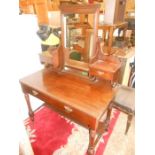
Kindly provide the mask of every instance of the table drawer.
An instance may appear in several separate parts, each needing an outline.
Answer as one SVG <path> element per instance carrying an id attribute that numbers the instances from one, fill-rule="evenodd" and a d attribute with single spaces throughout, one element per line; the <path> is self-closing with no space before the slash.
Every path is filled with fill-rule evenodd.
<path id="1" fill-rule="evenodd" d="M 101 71 L 93 69 L 90 70 L 90 75 L 91 75 L 103 78 L 103 79 L 113 81 L 114 79 L 114 74 L 109 72 Z"/>
<path id="2" fill-rule="evenodd" d="M 67 105 L 63 105 L 59 104 L 59 105 L 55 102 L 54 104 L 52 103 L 53 104 L 49 103 L 45 103 L 50 107 L 55 111 L 56 111 L 61 114 L 61 115 L 66 117 L 70 119 L 70 120 L 75 122 L 86 127 L 91 127 L 91 129 L 95 129 L 96 123 L 96 122 L 95 118 L 92 117 L 87 115 L 84 113 L 72 107 Z"/>
<path id="3" fill-rule="evenodd" d="M 56 111 L 62 115 L 86 127 L 88 127 L 88 126 L 92 128 L 93 129 L 95 129 L 96 123 L 96 119 L 91 116 L 90 116 L 83 112 L 70 106 L 71 105 L 67 105 L 67 103 L 64 103 L 58 99 L 57 100 L 52 98 L 51 97 L 44 94 L 40 92 L 25 85 L 22 85 L 23 92 L 26 93 L 30 94 L 45 102 L 45 103 L 55 111 Z"/>

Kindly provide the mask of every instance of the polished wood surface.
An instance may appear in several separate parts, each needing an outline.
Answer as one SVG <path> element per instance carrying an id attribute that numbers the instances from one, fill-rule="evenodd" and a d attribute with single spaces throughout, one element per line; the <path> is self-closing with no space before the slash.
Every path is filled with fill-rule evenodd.
<path id="1" fill-rule="evenodd" d="M 96 46 L 98 35 L 97 37 L 98 32 L 98 28 L 99 14 L 100 4 L 73 4 L 62 4 L 61 6 L 60 4 L 61 16 L 61 43 L 62 45 L 65 58 L 65 62 L 64 65 L 68 64 L 67 65 L 69 68 L 69 63 L 67 55 L 70 55 L 67 53 L 71 52 L 70 47 L 67 47 L 66 44 L 67 40 L 66 35 L 66 27 L 68 27 L 72 23 L 65 21 L 66 16 L 70 15 L 68 14 L 84 15 L 89 15 L 89 14 L 93 15 L 92 23 L 94 25 L 91 27 L 89 23 L 82 23 L 80 20 L 80 23 L 72 24 L 74 27 L 79 29 L 79 27 L 80 27 L 82 31 L 82 36 L 83 34 L 86 39 L 84 39 L 84 45 L 85 45 L 83 49 L 84 57 L 85 62 L 88 63 L 89 63 L 94 55 L 96 50 Z M 89 32 L 91 34 L 89 31 L 90 28 L 92 33 L 91 56 L 88 55 L 90 55 L 89 51 L 90 45 L 88 48 L 88 45 L 90 41 L 90 37 Z M 82 67 L 82 65 L 83 64 L 78 61 L 74 60 L 72 60 L 77 62 L 75 63 L 74 64 L 74 68 L 75 68 L 79 69 L 78 65 L 79 66 L 81 66 L 80 68 L 86 68 L 85 65 Z M 70 66 L 72 68 L 73 64 L 72 66 L 73 62 Z M 75 65 L 76 63 L 77 67 Z"/>
<path id="2" fill-rule="evenodd" d="M 43 53 L 39 55 L 41 63 L 44 63 L 46 67 L 45 68 L 30 75 L 21 79 L 20 82 L 26 101 L 28 107 L 29 115 L 34 122 L 34 114 L 32 109 L 29 95 L 32 95 L 41 100 L 55 111 L 68 118 L 84 126 L 89 129 L 89 139 L 88 154 L 94 155 L 94 148 L 102 134 L 107 128 L 109 123 L 111 110 L 111 101 L 113 97 L 113 91 L 111 81 L 117 81 L 118 75 L 119 77 L 120 62 L 115 61 L 111 56 L 105 56 L 102 51 L 102 58 L 101 55 L 101 44 L 98 38 L 98 29 L 99 14 L 100 4 L 89 4 L 77 5 L 65 4 L 60 6 L 61 12 L 61 42 L 59 46 L 54 50 L 50 51 L 50 55 L 45 55 L 48 53 Z M 100 25 L 99 29 L 103 29 L 103 31 L 108 32 L 108 55 L 111 55 L 111 49 L 114 29 L 118 28 L 123 27 L 125 33 L 126 27 L 126 23 L 118 23 L 113 25 Z M 42 2 L 46 0 L 39 0 L 38 6 L 36 9 L 39 24 L 45 23 L 48 24 L 47 13 L 47 6 Z M 81 28 L 82 32 L 81 36 L 79 35 L 73 35 L 73 40 L 68 39 L 68 41 L 74 41 L 75 38 L 83 41 L 81 44 L 75 44 L 75 43 L 71 46 L 67 45 L 67 38 L 66 31 L 71 30 L 66 27 L 71 26 L 71 29 L 77 29 Z M 93 18 L 91 22 L 86 22 L 84 17 L 84 24 L 80 19 L 80 23 L 74 23 L 74 20 L 69 20 L 71 14 L 82 15 L 87 16 L 91 14 Z M 74 59 L 70 59 L 70 53 L 73 52 L 73 48 L 82 54 L 83 54 L 81 61 Z M 95 75 L 99 79 L 92 81 L 88 78 Z M 75 69 L 81 77 L 74 74 Z M 81 45 L 84 42 L 84 46 Z M 105 36 L 102 37 L 105 39 Z M 86 75 L 82 75 L 83 73 Z M 107 116 L 105 119 L 105 115 Z"/>
<path id="3" fill-rule="evenodd" d="M 20 84 L 30 87 L 39 92 L 45 94 L 51 98 L 53 98 L 60 102 L 62 102 L 83 112 L 92 116 L 96 118 L 101 118 L 100 117 L 107 107 L 113 95 L 111 86 L 109 82 L 105 81 L 100 81 L 93 83 L 86 79 L 80 79 L 80 78 L 70 74 L 62 73 L 51 72 L 51 70 L 50 69 L 46 69 L 35 73 L 20 80 Z"/>
<path id="4" fill-rule="evenodd" d="M 39 99 L 43 101 L 50 107 L 57 112 L 70 119 L 84 126 L 89 129 L 89 138 L 88 155 L 94 155 L 94 148 L 102 134 L 106 131 L 109 123 L 110 113 L 110 104 L 113 97 L 113 92 L 112 87 L 110 82 L 102 80 L 97 80 L 99 81 L 92 82 L 87 78 L 81 78 L 72 74 L 70 74 L 64 71 L 59 72 L 55 72 L 50 68 L 46 68 L 21 79 L 20 82 L 22 89 L 24 93 L 29 112 L 29 115 L 33 121 L 34 115 L 31 106 L 30 101 L 29 94 L 34 96 Z M 106 119 L 102 119 L 107 115 Z"/>
<path id="5" fill-rule="evenodd" d="M 121 63 L 119 59 L 113 56 L 105 56 L 103 53 L 102 48 L 101 50 L 102 43 L 98 42 L 98 48 L 96 54 L 97 52 L 96 56 L 97 55 L 94 59 L 90 65 L 89 63 L 89 76 L 92 77 L 97 77 L 101 78 L 105 80 L 111 81 L 112 85 L 114 82 L 118 82 L 119 75 L 121 66 Z"/>
<path id="6" fill-rule="evenodd" d="M 112 82 L 118 82 L 119 73 L 120 67 L 121 66 L 120 63 L 118 64 L 107 61 L 97 60 L 99 61 L 97 61 L 88 67 L 90 67 L 90 75 L 102 78 L 106 80 L 110 80 Z"/>
<path id="7" fill-rule="evenodd" d="M 87 14 L 92 13 L 93 13 L 100 8 L 100 4 L 76 4 L 78 5 L 72 4 L 62 4 L 61 6 L 60 4 L 60 9 L 63 14 L 68 13 L 68 14 L 71 13 L 89 13 Z"/>

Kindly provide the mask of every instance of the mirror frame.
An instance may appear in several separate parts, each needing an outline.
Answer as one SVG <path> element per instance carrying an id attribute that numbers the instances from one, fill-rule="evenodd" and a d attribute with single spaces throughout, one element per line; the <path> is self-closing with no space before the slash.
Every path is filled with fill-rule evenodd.
<path id="1" fill-rule="evenodd" d="M 93 40 L 92 57 L 89 57 L 89 61 L 88 63 L 74 60 L 71 60 L 73 63 L 74 64 L 76 65 L 77 69 L 86 70 L 84 71 L 89 71 L 89 64 L 94 57 L 96 52 L 97 47 L 98 33 L 98 26 L 99 18 L 100 4 L 62 4 L 60 5 L 61 15 L 61 43 L 63 51 L 64 59 L 64 66 L 67 64 L 67 67 L 71 67 L 72 69 L 71 65 L 67 63 L 67 61 L 66 56 L 65 39 L 65 27 L 66 23 L 64 22 L 64 18 L 66 14 L 92 14 L 94 15 L 93 24 Z"/>

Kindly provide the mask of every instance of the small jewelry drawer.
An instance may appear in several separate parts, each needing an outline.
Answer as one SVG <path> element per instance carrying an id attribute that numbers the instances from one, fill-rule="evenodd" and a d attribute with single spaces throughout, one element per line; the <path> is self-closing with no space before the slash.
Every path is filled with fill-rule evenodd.
<path id="1" fill-rule="evenodd" d="M 100 77 L 106 80 L 111 80 L 112 81 L 114 77 L 114 74 L 110 73 L 111 72 L 100 71 L 95 69 L 91 69 L 90 71 L 90 75 L 91 75 L 95 76 Z"/>

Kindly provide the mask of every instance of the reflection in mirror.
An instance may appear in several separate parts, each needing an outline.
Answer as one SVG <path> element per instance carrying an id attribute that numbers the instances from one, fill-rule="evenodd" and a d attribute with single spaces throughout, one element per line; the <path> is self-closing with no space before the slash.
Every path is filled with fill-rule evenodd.
<path id="1" fill-rule="evenodd" d="M 94 16 L 91 14 L 88 15 L 84 14 L 73 14 L 72 16 L 68 15 L 66 15 L 66 46 L 69 50 L 68 49 L 69 58 L 73 60 L 86 62 L 87 63 L 89 62 L 89 58 L 91 46 L 91 40 L 93 36 L 93 29 L 92 25 L 88 20 L 88 16 Z"/>
<path id="2" fill-rule="evenodd" d="M 62 41 L 64 50 L 65 60 L 65 66 L 77 69 L 82 70 L 88 71 L 88 67 L 91 57 L 93 57 L 96 47 L 97 33 L 98 13 L 97 15 L 100 6 L 98 5 L 74 5 L 70 6 L 66 5 L 67 6 L 61 6 L 62 20 L 62 34 L 63 32 L 62 38 L 63 36 Z"/>

